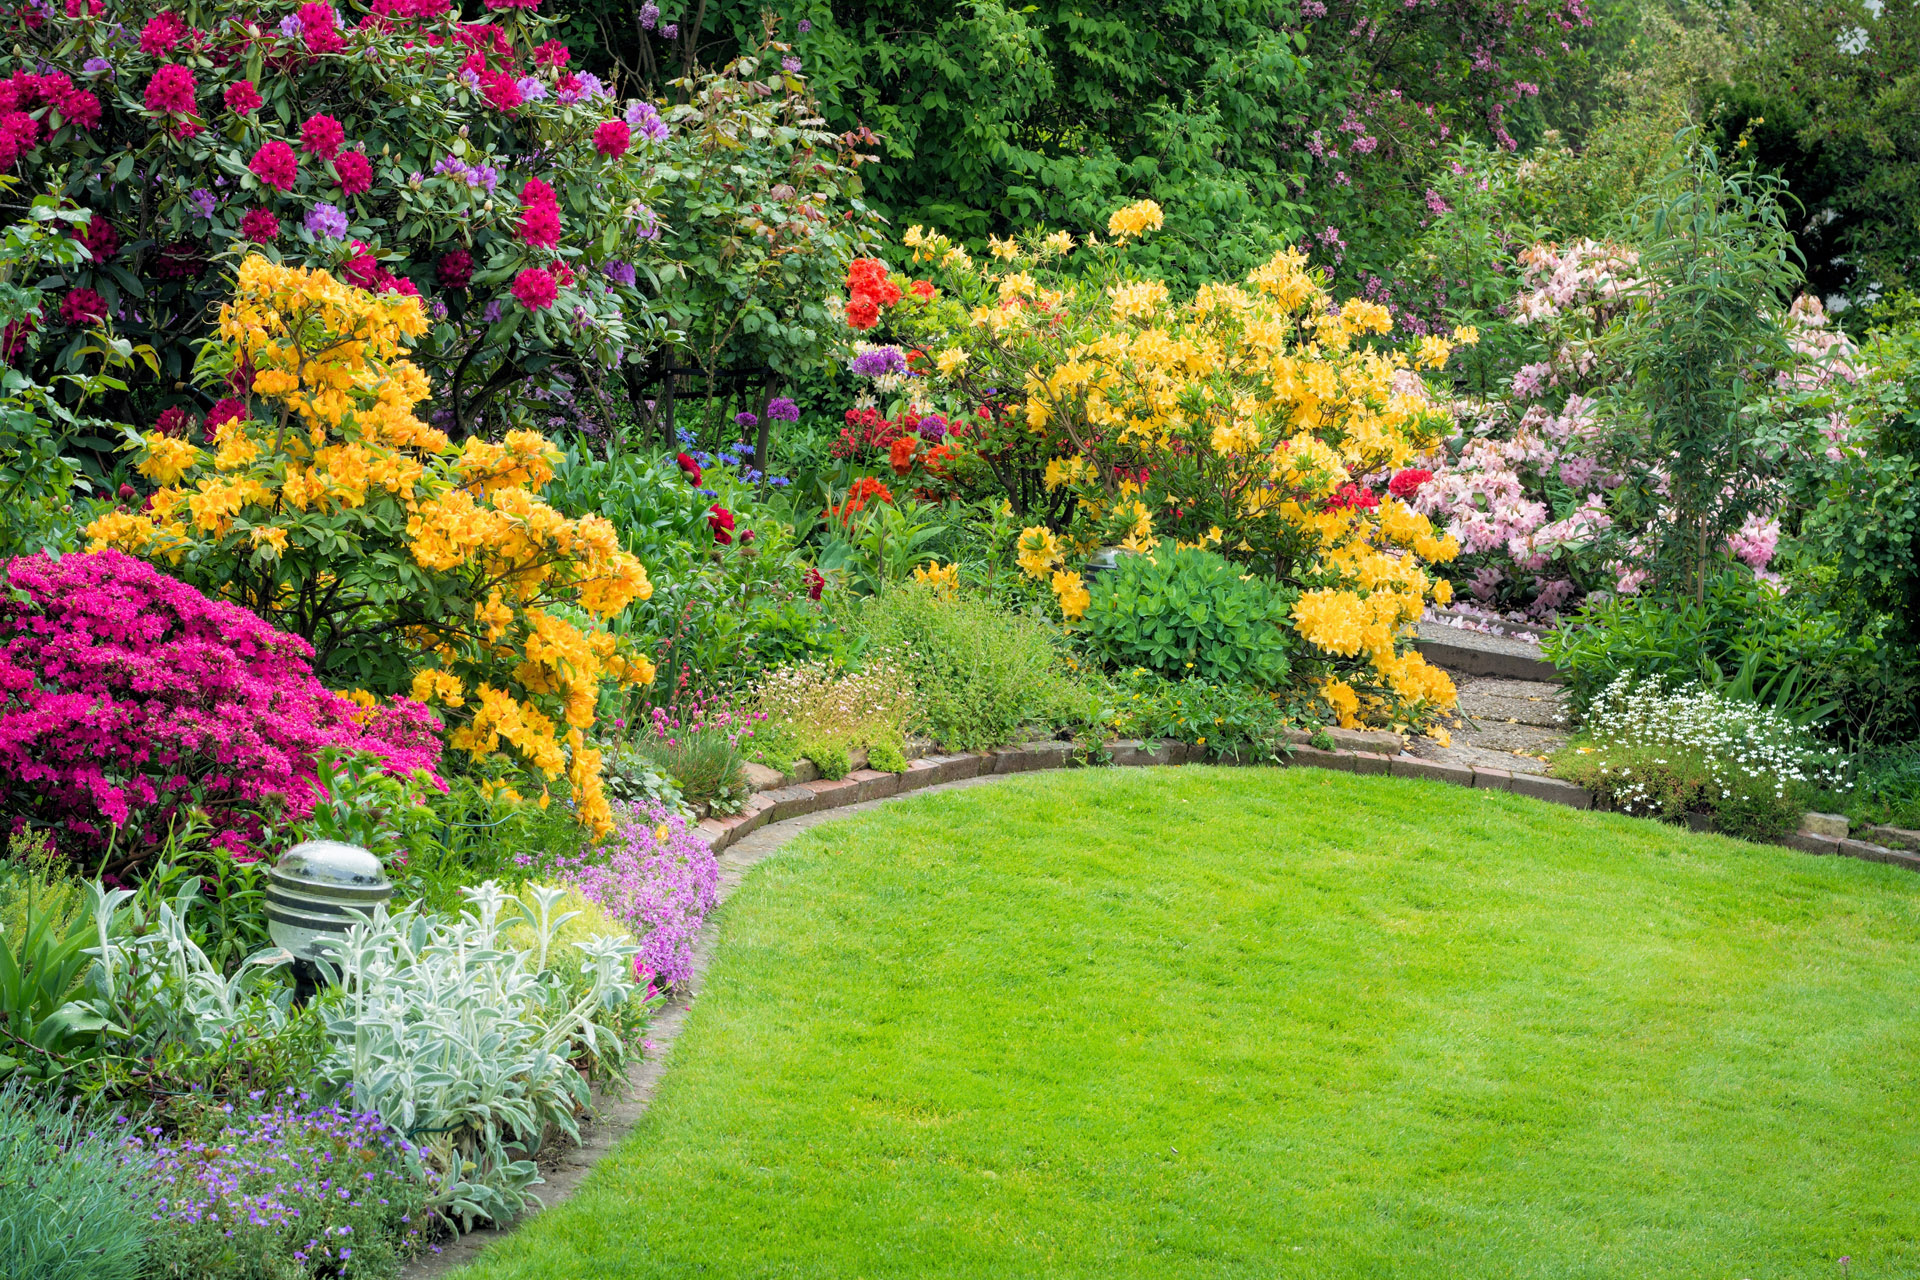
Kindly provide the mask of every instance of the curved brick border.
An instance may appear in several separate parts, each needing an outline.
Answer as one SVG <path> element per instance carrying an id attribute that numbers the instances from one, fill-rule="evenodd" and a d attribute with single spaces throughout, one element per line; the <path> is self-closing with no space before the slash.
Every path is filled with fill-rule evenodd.
<path id="1" fill-rule="evenodd" d="M 913 759 L 900 774 L 861 768 L 836 781 L 812 778 L 809 763 L 790 776 L 754 766 L 759 788 L 740 814 L 702 820 L 694 830 L 718 855 L 721 874 L 716 909 L 697 936 L 692 979 L 655 1018 L 645 1039 L 651 1051 L 629 1070 L 625 1092 L 597 1098 L 594 1118 L 581 1125 L 582 1141 L 543 1169 L 542 1201 L 547 1208 L 570 1198 L 591 1169 L 635 1126 L 647 1110 L 694 1002 L 702 991 L 718 935 L 717 911 L 752 869 L 802 832 L 832 819 L 871 808 L 887 800 L 922 791 L 957 789 L 1020 773 L 1080 767 L 1072 742 L 1045 740 L 980 751 Z M 1406 753 L 1369 749 L 1398 743 L 1391 734 L 1334 730 L 1332 751 L 1296 744 L 1282 767 L 1322 768 L 1357 774 L 1417 778 L 1480 789 L 1506 791 L 1578 809 L 1606 808 L 1591 791 L 1563 781 L 1504 770 L 1431 762 Z M 1847 819 L 1811 814 L 1806 829 L 1778 843 L 1810 853 L 1847 856 L 1920 870 L 1920 854 L 1846 838 Z M 1210 752 L 1172 740 L 1107 742 L 1108 767 L 1140 767 L 1219 762 Z M 478 1229 L 442 1247 L 442 1253 L 415 1260 L 402 1272 L 403 1280 L 434 1280 L 510 1233 L 516 1225 Z"/>

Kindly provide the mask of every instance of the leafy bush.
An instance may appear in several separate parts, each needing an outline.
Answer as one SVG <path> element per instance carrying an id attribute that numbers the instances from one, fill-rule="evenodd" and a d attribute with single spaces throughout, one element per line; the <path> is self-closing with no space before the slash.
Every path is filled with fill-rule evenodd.
<path id="1" fill-rule="evenodd" d="M 690 802 L 710 804 L 716 812 L 737 813 L 751 793 L 744 773 L 745 745 L 765 714 L 738 710 L 717 696 L 695 693 L 678 699 L 672 707 L 654 707 L 641 731 L 628 740 L 625 749 L 648 758 L 672 776 L 681 795 Z"/>
<path id="2" fill-rule="evenodd" d="M 1819 787 L 1840 785 L 1845 762 L 1837 748 L 1820 748 L 1809 731 L 1780 713 L 1694 685 L 1675 687 L 1658 675 L 1636 683 L 1621 677 L 1596 701 L 1581 732 L 1553 758 L 1552 774 L 1606 795 L 1622 812 L 1677 820 L 1689 814 L 1710 814 L 1721 831 L 1752 838 L 1764 838 L 1792 831 Z"/>
<path id="3" fill-rule="evenodd" d="M 1833 708 L 1855 672 L 1883 661 L 1887 638 L 1879 627 L 1858 628 L 1814 590 L 1784 592 L 1742 570 L 1728 570 L 1708 580 L 1703 600 L 1618 595 L 1588 609 L 1544 638 L 1542 650 L 1566 676 L 1568 704 L 1577 721 L 1622 680 L 1632 686 L 1659 677 L 1672 686 L 1698 682 L 1711 686 L 1738 682 L 1750 697 L 1804 723 Z"/>
<path id="4" fill-rule="evenodd" d="M 38 1280 L 139 1280 L 145 1273 L 146 1239 L 152 1205 L 146 1162 L 110 1120 L 13 1083 L 0 1088 L 0 1238 L 0 1275 Z"/>
<path id="5" fill-rule="evenodd" d="M 898 654 L 912 687 L 918 723 L 948 750 L 970 750 L 1006 744 L 1026 725 L 1058 726 L 1088 717 L 1087 696 L 1068 675 L 1054 628 L 1037 619 L 1005 613 L 984 599 L 955 594 L 925 583 L 896 585 L 854 606 L 853 624 L 873 650 Z"/>
<path id="6" fill-rule="evenodd" d="M 70 914 L 62 902 L 40 909 L 30 880 L 17 927 L 0 934 L 0 1068 L 0 1080 L 19 1072 L 46 1077 L 58 1076 L 71 1062 L 71 1055 L 91 1042 L 96 1026 L 74 1017 L 68 1003 L 89 963 L 88 946 L 96 941 L 90 917 Z"/>
<path id="7" fill-rule="evenodd" d="M 599 756 L 584 740 L 597 715 L 601 680 L 645 684 L 654 670 L 604 624 L 651 589 L 645 570 L 602 517 L 564 518 L 536 495 L 552 474 L 553 451 L 536 432 L 508 432 L 502 444 L 471 437 L 459 448 L 411 412 L 430 392 L 425 376 L 404 356 L 404 342 L 427 324 L 417 299 L 373 296 L 320 272 L 282 268 L 252 254 L 241 264 L 235 299 L 222 307 L 218 341 L 203 348 L 199 367 L 217 380 L 237 374 L 258 400 L 231 400 L 207 450 L 154 430 L 144 437 L 140 470 L 161 486 L 144 513 L 108 513 L 88 528 L 96 546 L 111 545 L 157 560 L 312 642 L 322 678 L 388 692 L 403 688 L 443 709 L 454 727 L 449 743 L 477 759 L 503 750 L 550 783 L 566 773 L 582 823 L 599 832 L 611 826 L 599 779 Z"/>
<path id="8" fill-rule="evenodd" d="M 657 807 L 627 810 L 611 839 L 575 858 L 557 861 L 552 869 L 580 894 L 628 931 L 640 942 L 633 962 L 638 975 L 667 987 L 684 983 L 692 976 L 693 947 L 700 929 L 717 902 L 718 868 L 712 848 L 694 835 L 683 816 Z"/>
<path id="9" fill-rule="evenodd" d="M 264 823 L 312 811 L 316 758 L 327 747 L 370 752 L 401 772 L 435 768 L 439 756 L 433 717 L 421 704 L 397 698 L 375 713 L 324 689 L 311 673 L 308 645 L 233 604 L 215 601 L 115 550 L 53 559 L 43 556 L 17 558 L 6 567 L 10 593 L 0 599 L 0 815 L 58 829 L 61 845 L 122 877 L 151 855 L 190 807 L 207 815 L 216 841 L 238 850 L 260 835 Z"/>
<path id="10" fill-rule="evenodd" d="M 324 1070 L 335 1080 L 350 1081 L 354 1106 L 377 1113 L 389 1129 L 421 1136 L 417 1153 L 428 1178 L 428 1207 L 467 1226 L 479 1218 L 508 1222 L 524 1209 L 539 1172 L 532 1158 L 550 1128 L 578 1141 L 577 1116 L 589 1102 L 588 1084 L 572 1061 L 578 1056 L 609 1071 L 626 1051 L 620 1031 L 604 1019 L 634 995 L 631 940 L 605 936 L 577 946 L 577 962 L 566 965 L 554 948 L 562 889 L 534 886 L 518 901 L 491 881 L 466 890 L 470 907 L 455 920 L 408 908 L 352 929 L 333 955 L 339 982 L 326 998 L 333 1052 Z M 522 950 L 503 946 L 501 930 L 520 919 L 533 926 L 534 945 Z M 563 969 L 585 978 L 584 984 L 568 980 Z"/>
<path id="11" fill-rule="evenodd" d="M 1246 685 L 1220 684 L 1193 677 L 1167 678 L 1141 667 L 1114 672 L 1106 692 L 1101 721 L 1117 737 L 1141 739 L 1169 738 L 1204 748 L 1217 758 L 1235 762 L 1260 763 L 1283 760 L 1289 747 L 1287 732 L 1302 721 L 1301 710 L 1283 693 Z"/>
<path id="12" fill-rule="evenodd" d="M 336 1105 L 308 1107 L 309 1096 L 289 1091 L 259 1112 L 234 1114 L 232 1107 L 210 1109 L 172 1135 L 149 1129 L 137 1151 L 150 1166 L 149 1191 L 160 1207 L 150 1225 L 153 1274 L 181 1280 L 386 1280 L 430 1238 L 425 1187 L 411 1169 L 409 1145 L 372 1113 L 352 1113 Z"/>
<path id="13" fill-rule="evenodd" d="M 1052 522 L 1030 524 L 1021 536 L 1019 562 L 1026 574 L 1051 585 L 1063 616 L 1072 620 L 1089 606 L 1077 559 L 1106 544 L 1143 551 L 1166 537 L 1209 548 L 1293 593 L 1290 625 L 1305 642 L 1291 653 L 1290 683 L 1323 690 L 1347 720 L 1392 723 L 1423 720 L 1452 704 L 1452 682 L 1408 647 L 1405 623 L 1419 617 L 1436 586 L 1429 569 L 1458 551 L 1396 493 L 1372 488 L 1437 441 L 1448 423 L 1429 401 L 1420 371 L 1444 368 L 1456 342 L 1430 333 L 1406 352 L 1385 348 L 1395 322 L 1385 306 L 1357 299 L 1336 306 L 1298 252 L 1278 252 L 1236 284 L 1213 284 L 1181 297 L 1131 267 L 1132 248 L 1163 222 L 1160 209 L 1145 200 L 1112 213 L 1105 241 L 1036 232 L 997 245 L 990 265 L 945 238 L 909 227 L 904 240 L 944 287 L 930 290 L 887 276 L 878 262 L 850 282 L 849 315 L 886 323 L 901 346 L 875 346 L 853 362 L 885 391 L 905 375 L 908 348 L 928 354 L 911 387 L 916 405 L 947 417 L 955 448 L 989 463 L 1011 505 Z M 876 306 L 873 281 L 887 285 Z"/>
<path id="14" fill-rule="evenodd" d="M 756 732 L 756 752 L 777 758 L 788 751 L 814 759 L 828 777 L 845 775 L 848 752 L 882 742 L 902 743 L 920 715 L 911 677 L 902 660 L 888 653 L 876 653 L 852 670 L 821 661 L 802 663 L 768 672 L 753 689 L 754 706 L 767 718 Z M 838 775 L 827 771 L 829 760 L 840 763 Z"/>
<path id="15" fill-rule="evenodd" d="M 1089 587 L 1090 602 L 1083 621 L 1089 646 L 1108 662 L 1123 668 L 1142 667 L 1172 679 L 1190 676 L 1209 681 L 1274 688 L 1286 685 L 1294 643 L 1289 614 L 1297 593 L 1276 588 L 1270 581 L 1249 576 L 1219 555 L 1197 548 L 1178 548 L 1164 542 L 1148 553 L 1121 555 L 1115 567 L 1096 576 Z"/>

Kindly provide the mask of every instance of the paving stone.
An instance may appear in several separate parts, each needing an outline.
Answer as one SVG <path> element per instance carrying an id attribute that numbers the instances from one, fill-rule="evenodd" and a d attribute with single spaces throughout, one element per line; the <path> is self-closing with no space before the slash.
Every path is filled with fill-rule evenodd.
<path id="1" fill-rule="evenodd" d="M 1062 768 L 1071 760 L 1072 744 L 1058 741 L 1034 741 L 1007 747 L 993 748 L 992 753 L 994 763 L 991 772 L 1005 774 Z"/>
<path id="2" fill-rule="evenodd" d="M 1561 780 L 1515 772 L 1511 778 L 1510 789 L 1515 793 L 1581 810 L 1591 809 L 1594 797 L 1586 788 Z"/>
<path id="3" fill-rule="evenodd" d="M 1168 764 L 1175 765 L 1187 764 L 1194 759 L 1194 749 L 1191 745 L 1176 739 L 1164 738 L 1156 740 L 1157 745 L 1168 752 Z"/>
<path id="4" fill-rule="evenodd" d="M 1559 682 L 1560 676 L 1556 669 L 1542 658 L 1538 646 L 1523 641 L 1483 634 L 1424 621 L 1417 624 L 1416 648 L 1432 663 L 1453 672 L 1513 679 Z"/>
<path id="5" fill-rule="evenodd" d="M 961 780 L 978 776 L 983 772 L 987 758 L 977 753 L 957 753 L 926 758 L 935 770 L 935 784 Z"/>
<path id="6" fill-rule="evenodd" d="M 898 775 L 900 792 L 917 790 L 935 784 L 938 772 L 938 766 L 934 760 L 926 758 L 910 760 L 907 769 Z"/>
<path id="7" fill-rule="evenodd" d="M 1511 723 L 1565 732 L 1568 727 L 1568 716 L 1560 686 L 1540 682 L 1493 679 L 1476 679 L 1466 683 L 1459 689 L 1458 712 L 1476 722 L 1479 728 Z"/>
<path id="8" fill-rule="evenodd" d="M 1389 773 L 1389 756 L 1379 752 L 1364 750 L 1356 750 L 1351 752 L 1354 773 L 1362 775 L 1385 775 Z"/>
<path id="9" fill-rule="evenodd" d="M 1290 767 L 1310 767 L 1328 769 L 1345 772 L 1353 772 L 1356 767 L 1351 753 L 1324 750 L 1309 746 L 1300 746 L 1294 748 L 1285 760 Z"/>
<path id="10" fill-rule="evenodd" d="M 1839 841 L 1831 837 L 1795 833 L 1781 838 L 1778 843 L 1807 853 L 1821 855 L 1832 855 L 1838 852 Z"/>
<path id="11" fill-rule="evenodd" d="M 730 841 L 731 833 L 725 825 L 716 819 L 708 818 L 700 821 L 694 829 L 695 836 L 709 845 L 716 853 L 722 851 Z"/>
<path id="12" fill-rule="evenodd" d="M 814 792 L 819 801 L 815 809 L 836 807 L 853 802 L 853 795 L 857 794 L 857 785 L 850 777 L 837 780 L 827 780 L 823 779 L 801 784 L 805 788 Z"/>
<path id="13" fill-rule="evenodd" d="M 1849 835 L 1850 821 L 1845 815 L 1809 812 L 1802 817 L 1799 829 L 1801 833 L 1836 839 L 1844 839 Z"/>
<path id="14" fill-rule="evenodd" d="M 1886 825 L 1869 825 L 1861 833 L 1876 843 L 1897 849 L 1920 849 L 1920 832 Z"/>
<path id="15" fill-rule="evenodd" d="M 1323 730 L 1334 745 L 1335 749 L 1353 751 L 1365 751 L 1391 756 L 1399 753 L 1403 745 L 1399 735 L 1383 730 L 1351 730 L 1334 727 Z"/>
<path id="16" fill-rule="evenodd" d="M 814 812 L 819 806 L 819 794 L 803 784 L 761 793 L 756 797 L 771 802 L 769 821 L 776 822 Z"/>
<path id="17" fill-rule="evenodd" d="M 744 771 L 750 785 L 755 792 L 777 789 L 787 784 L 784 774 L 756 762 L 749 762 L 744 765 Z"/>
<path id="18" fill-rule="evenodd" d="M 1511 790 L 1514 774 L 1508 769 L 1482 767 L 1476 765 L 1473 769 L 1473 786 L 1477 789 Z"/>
<path id="19" fill-rule="evenodd" d="M 1120 767 L 1163 766 L 1176 763 L 1171 747 L 1180 744 L 1172 744 L 1165 740 L 1146 742 L 1138 740 L 1118 740 L 1105 744 L 1113 766 Z"/>
<path id="20" fill-rule="evenodd" d="M 1844 856 L 1920 870 L 1920 854 L 1853 839 L 1840 839 L 1836 842 L 1836 853 Z"/>
<path id="21" fill-rule="evenodd" d="M 1438 782 L 1469 787 L 1473 786 L 1473 771 L 1471 766 L 1447 762 L 1426 760 L 1409 754 L 1401 754 L 1391 759 L 1389 772 L 1396 777 L 1422 778 Z"/>
<path id="22" fill-rule="evenodd" d="M 897 794 L 900 788 L 898 775 L 888 772 L 869 769 L 861 769 L 850 774 L 848 780 L 857 784 L 856 803 L 883 798 Z"/>

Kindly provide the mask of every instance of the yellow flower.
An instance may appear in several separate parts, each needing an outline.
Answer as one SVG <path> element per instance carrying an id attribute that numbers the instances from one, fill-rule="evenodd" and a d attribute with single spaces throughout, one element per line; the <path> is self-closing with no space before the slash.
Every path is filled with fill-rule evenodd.
<path id="1" fill-rule="evenodd" d="M 146 445 L 145 456 L 137 465 L 138 472 L 161 486 L 174 484 L 198 463 L 200 451 L 187 441 L 163 435 L 158 432 L 149 432 L 143 438 Z"/>
<path id="2" fill-rule="evenodd" d="M 963 348 L 949 347 L 938 352 L 934 358 L 939 375 L 950 377 L 965 367 L 969 359 L 968 354 Z"/>
<path id="3" fill-rule="evenodd" d="M 1024 529 L 1017 543 L 1017 562 L 1027 575 L 1037 580 L 1046 580 L 1054 566 L 1060 562 L 1062 557 L 1055 535 L 1044 526 L 1033 526 Z"/>
<path id="4" fill-rule="evenodd" d="M 1445 606 L 1451 603 L 1453 591 L 1450 581 L 1445 578 L 1436 578 L 1433 584 L 1431 592 L 1432 599 L 1438 604 Z"/>
<path id="5" fill-rule="evenodd" d="M 993 257 L 1004 260 L 1010 260 L 1019 256 L 1019 248 L 1017 242 L 1010 238 L 1004 240 L 996 236 L 989 235 L 990 251 Z"/>
<path id="6" fill-rule="evenodd" d="M 1068 232 L 1063 230 L 1047 235 L 1043 242 L 1043 247 L 1051 256 L 1063 256 L 1071 252 L 1074 246 L 1073 236 Z"/>
<path id="7" fill-rule="evenodd" d="M 1064 617 L 1069 621 L 1076 621 L 1084 615 L 1090 604 L 1090 593 L 1085 586 L 1079 573 L 1070 571 L 1057 571 L 1052 574 L 1051 583 Z"/>
<path id="8" fill-rule="evenodd" d="M 1123 239 L 1140 236 L 1149 231 L 1161 229 L 1165 221 L 1160 206 L 1152 200 L 1142 200 L 1114 212 L 1110 217 L 1107 228 L 1110 235 Z"/>
<path id="9" fill-rule="evenodd" d="M 957 590 L 959 583 L 959 569 L 957 563 L 949 563 L 943 566 L 936 560 L 924 566 L 915 567 L 913 574 L 915 580 L 932 586 L 937 594 L 950 599 Z"/>
<path id="10" fill-rule="evenodd" d="M 287 532 L 284 528 L 265 526 L 256 526 L 249 530 L 250 540 L 253 547 L 268 559 L 278 559 L 285 549 L 287 542 Z"/>
<path id="11" fill-rule="evenodd" d="M 1358 727 L 1359 700 L 1354 690 L 1343 681 L 1331 680 L 1322 685 L 1321 693 L 1335 712 L 1340 727 L 1349 729 Z"/>

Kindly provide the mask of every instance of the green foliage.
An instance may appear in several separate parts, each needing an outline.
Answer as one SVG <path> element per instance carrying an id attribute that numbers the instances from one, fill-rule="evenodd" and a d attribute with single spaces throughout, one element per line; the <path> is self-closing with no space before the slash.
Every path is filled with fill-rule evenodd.
<path id="1" fill-rule="evenodd" d="M 1650 526 L 1657 541 L 1647 562 L 1660 595 L 1704 598 L 1707 582 L 1725 560 L 1724 541 L 1751 514 L 1777 506 L 1779 460 L 1756 446 L 1748 411 L 1768 387 L 1753 371 L 1788 367 L 1793 354 L 1780 318 L 1801 279 L 1777 179 L 1726 165 L 1711 145 L 1685 135 L 1666 180 L 1634 210 L 1625 238 L 1641 250 L 1640 267 L 1651 283 L 1603 345 L 1603 354 L 1632 372 L 1616 392 L 1665 482 L 1651 468 L 1614 492 L 1611 506 L 1635 524 Z"/>
<path id="2" fill-rule="evenodd" d="M 1244 576 L 1239 568 L 1213 552 L 1195 548 L 1177 549 L 1165 541 L 1153 554 L 1119 556 L 1117 566 L 1094 577 L 1089 586 L 1091 601 L 1083 621 L 1089 649 L 1118 668 L 1142 667 L 1171 679 L 1190 675 L 1212 682 L 1278 687 L 1286 683 L 1293 632 L 1289 615 L 1294 593 L 1258 576 Z"/>
<path id="3" fill-rule="evenodd" d="M 1865 709 L 1847 706 L 1845 696 L 1861 673 L 1886 659 L 1886 638 L 1824 607 L 1824 601 L 1814 590 L 1784 592 L 1736 568 L 1709 578 L 1703 600 L 1665 600 L 1642 596 L 1615 596 L 1567 622 L 1543 640 L 1543 651 L 1566 677 L 1569 708 L 1580 720 L 1607 689 L 1623 677 L 1636 684 L 1659 676 L 1674 684 L 1700 682 L 1712 687 L 1736 684 L 1735 690 L 1802 723 L 1836 712 L 1843 723 L 1854 721 Z"/>
<path id="4" fill-rule="evenodd" d="M 1884 824 L 1911 830 L 1920 830 L 1920 743 L 1907 743 L 1863 750 L 1853 757 L 1851 785 L 1847 790 L 1822 794 L 1816 806 L 1825 811 L 1846 813 L 1856 824 Z"/>
<path id="5" fill-rule="evenodd" d="M 648 733 L 636 734 L 625 750 L 651 760 L 657 768 L 671 776 L 681 796 L 689 803 L 708 804 L 715 813 L 737 813 L 752 793 L 742 769 L 747 759 L 741 748 L 739 730 L 726 724 L 694 723 L 673 729 L 667 738 Z"/>
<path id="6" fill-rule="evenodd" d="M 90 915 L 68 916 L 63 907 L 41 912 L 30 891 L 20 931 L 0 936 L 0 1078 L 19 1072 L 35 1079 L 55 1079 L 71 1065 L 71 1057 L 95 1045 L 101 1022 L 69 1007 L 89 963 L 88 948 L 97 942 Z"/>
<path id="7" fill-rule="evenodd" d="M 1242 684 L 1222 684 L 1194 678 L 1169 679 L 1141 667 L 1115 672 L 1104 695 L 1101 723 L 1120 738 L 1175 740 L 1204 748 L 1214 758 L 1230 762 L 1262 763 L 1283 761 L 1291 743 L 1287 732 L 1301 723 L 1300 709 L 1275 692 Z"/>
<path id="8" fill-rule="evenodd" d="M 642 808 L 661 807 L 670 812 L 686 813 L 686 807 L 679 784 L 674 775 L 645 753 L 621 748 L 616 745 L 606 750 L 603 766 L 603 786 L 609 800 Z"/>
<path id="9" fill-rule="evenodd" d="M 948 530 L 935 520 L 936 510 L 926 504 L 903 498 L 893 503 L 876 501 L 850 516 L 844 525 L 830 522 L 824 527 L 818 564 L 821 570 L 841 576 L 856 592 L 873 593 L 910 579 L 914 570 L 928 560 L 930 549 L 939 543 Z"/>
<path id="10" fill-rule="evenodd" d="M 832 741 L 809 746 L 806 752 L 807 758 L 812 759 L 824 779 L 833 780 L 844 778 L 851 770 L 850 754 L 843 742 Z"/>
<path id="11" fill-rule="evenodd" d="M 920 723 L 947 750 L 973 750 L 1013 742 L 1023 727 L 1036 725 L 1051 729 L 1085 721 L 1089 716 L 1088 696 L 1068 675 L 1055 628 L 1035 617 L 1004 612 L 988 600 L 966 595 L 951 596 L 932 586 L 911 583 L 893 587 L 857 606 L 852 624 L 873 648 L 899 653 L 910 676 Z"/>
<path id="12" fill-rule="evenodd" d="M 145 1274 L 146 1234 L 151 1207 L 145 1162 L 125 1149 L 110 1117 L 61 1102 L 14 1081 L 0 1088 L 0 1228 L 0 1275 L 35 1280 L 138 1280 Z"/>
<path id="13" fill-rule="evenodd" d="M 869 749 L 867 767 L 879 771 L 897 773 L 906 771 L 909 763 L 900 746 L 891 742 L 881 742 Z"/>

